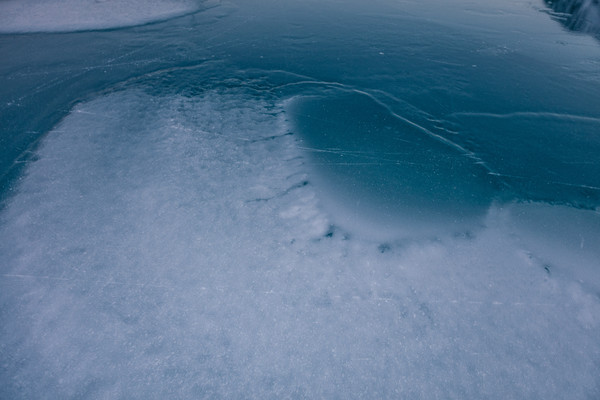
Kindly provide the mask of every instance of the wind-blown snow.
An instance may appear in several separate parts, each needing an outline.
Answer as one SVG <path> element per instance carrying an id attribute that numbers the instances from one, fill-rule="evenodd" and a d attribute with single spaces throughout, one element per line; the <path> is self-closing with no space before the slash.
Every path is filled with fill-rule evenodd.
<path id="1" fill-rule="evenodd" d="M 137 25 L 170 18 L 195 11 L 202 4 L 202 0 L 168 0 L 164 1 L 148 0 L 32 0 L 2 0 L 0 4 L 0 33 L 49 32 L 59 32 L 104 29 L 116 28 Z"/>
<path id="2" fill-rule="evenodd" d="M 0 217 L 0 251 L 3 267 L 0 277 L 0 398 L 366 398 L 591 398 L 598 397 L 600 304 L 597 273 L 599 216 L 595 212 L 532 204 L 492 205 L 483 220 L 468 231 L 416 239 L 401 236 L 382 243 L 336 227 L 336 221 L 320 206 L 320 190 L 313 185 L 301 139 L 289 133 L 285 114 L 280 106 L 236 90 L 208 92 L 195 97 L 151 96 L 138 89 L 110 94 L 77 106 L 47 137 Z"/>

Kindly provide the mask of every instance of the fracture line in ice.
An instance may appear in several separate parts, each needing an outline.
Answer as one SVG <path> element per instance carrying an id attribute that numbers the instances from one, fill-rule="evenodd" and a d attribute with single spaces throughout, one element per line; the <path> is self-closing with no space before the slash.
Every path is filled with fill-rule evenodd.
<path id="1" fill-rule="evenodd" d="M 564 182 L 547 180 L 541 181 L 548 184 L 564 186 L 580 188 L 585 189 L 596 190 L 600 190 L 600 187 L 588 185 Z M 530 177 L 498 173 L 494 172 L 494 173 L 490 172 L 489 174 L 494 176 L 503 177 L 520 180 L 526 180 L 540 182 L 540 181 Z"/>
<path id="2" fill-rule="evenodd" d="M 458 117 L 473 117 L 496 118 L 500 119 L 521 118 L 542 118 L 584 122 L 600 123 L 600 118 L 572 114 L 568 114 L 548 112 L 517 112 L 501 114 L 493 113 L 465 112 L 450 113 L 449 116 Z"/>
<path id="3" fill-rule="evenodd" d="M 330 87 L 334 87 L 344 91 L 351 92 L 366 96 L 386 110 L 390 116 L 407 124 L 435 140 L 457 151 L 461 155 L 474 160 L 477 165 L 481 165 L 484 169 L 491 173 L 495 172 L 485 161 L 480 158 L 473 152 L 445 137 L 434 132 L 422 125 L 397 113 L 393 108 L 384 101 L 377 97 L 374 93 L 380 93 L 398 102 L 402 101 L 395 97 L 380 90 L 359 89 L 342 83 L 312 80 L 289 83 L 277 87 L 282 88 L 291 86 L 310 85 L 316 85 Z"/>

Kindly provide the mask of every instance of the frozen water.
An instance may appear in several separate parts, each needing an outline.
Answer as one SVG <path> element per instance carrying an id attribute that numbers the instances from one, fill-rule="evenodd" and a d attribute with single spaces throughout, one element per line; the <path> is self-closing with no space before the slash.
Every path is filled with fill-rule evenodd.
<path id="1" fill-rule="evenodd" d="M 567 394 L 582 398 L 597 391 L 600 314 L 597 280 L 580 280 L 597 276 L 599 216 L 587 212 L 585 225 L 578 226 L 574 243 L 562 243 L 560 235 L 537 233 L 556 230 L 580 211 L 532 205 L 491 206 L 481 226 L 463 234 L 414 239 L 403 237 L 385 242 L 353 237 L 353 233 L 336 227 L 320 207 L 298 139 L 290 135 L 282 107 L 235 92 L 209 92 L 195 98 L 151 96 L 138 89 L 111 94 L 77 106 L 46 139 L 2 216 L 0 251 L 4 265 L 1 278 L 2 323 L 2 397 L 103 397 L 144 398 L 224 396 L 229 397 L 336 397 L 393 396 L 521 398 Z"/>
<path id="2" fill-rule="evenodd" d="M 175 0 L 159 1 L 137 0 L 21 0 L 2 0 L 0 4 L 0 33 L 50 32 L 59 32 L 117 28 L 142 24 L 165 19 L 196 11 L 203 2 L 202 0 Z"/>
<path id="3" fill-rule="evenodd" d="M 79 3 L 21 1 L 32 19 L 1 20 L 6 32 L 59 31 L 63 33 L 0 34 L 0 312 L 0 398 L 389 398 L 592 399 L 600 397 L 600 164 L 599 159 L 600 49 L 594 38 L 567 31 L 549 18 L 541 0 L 536 8 L 525 2 L 362 1 L 278 2 L 266 0 L 232 0 L 198 12 L 199 2 L 110 2 L 89 3 L 93 24 Z M 43 29 L 34 13 L 60 5 Z M 0 0 L 0 10 L 15 10 L 16 2 Z"/>
<path id="4" fill-rule="evenodd" d="M 385 239 L 398 234 L 415 236 L 441 230 L 453 232 L 468 229 L 486 212 L 496 193 L 498 184 L 480 159 L 462 148 L 393 113 L 362 92 L 335 96 L 300 98 L 292 100 L 287 108 L 288 115 L 296 116 L 295 128 L 304 138 L 303 149 L 308 153 L 318 187 L 327 188 L 321 195 L 330 213 L 335 214 L 337 223 L 361 231 L 368 228 L 370 237 Z M 341 204 L 334 199 L 341 196 L 352 199 Z"/>

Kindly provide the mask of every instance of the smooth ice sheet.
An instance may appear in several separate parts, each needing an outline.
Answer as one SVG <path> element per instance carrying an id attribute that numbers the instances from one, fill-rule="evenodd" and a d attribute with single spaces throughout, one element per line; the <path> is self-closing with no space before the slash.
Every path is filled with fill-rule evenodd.
<path id="1" fill-rule="evenodd" d="M 380 104 L 366 93 L 357 92 L 345 93 L 334 93 L 328 95 L 301 97 L 291 100 L 286 108 L 295 129 L 303 139 L 302 148 L 309 156 L 309 163 L 328 210 L 337 217 L 338 223 L 357 231 L 368 231 L 368 236 L 382 238 L 398 235 L 420 236 L 440 232 L 440 226 L 444 226 L 444 232 L 456 232 L 467 230 L 478 223 L 498 193 L 500 186 L 483 161 L 474 154 Z"/>

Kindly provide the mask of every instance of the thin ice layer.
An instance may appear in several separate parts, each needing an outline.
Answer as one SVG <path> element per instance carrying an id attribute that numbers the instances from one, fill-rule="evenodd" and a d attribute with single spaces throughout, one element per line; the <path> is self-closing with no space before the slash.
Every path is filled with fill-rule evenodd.
<path id="1" fill-rule="evenodd" d="M 326 196 L 327 207 L 348 227 L 375 225 L 371 231 L 387 231 L 382 237 L 400 233 L 439 232 L 441 225 L 446 225 L 448 232 L 466 229 L 484 215 L 498 191 L 498 183 L 485 167 L 483 162 L 465 149 L 388 109 L 363 92 L 353 92 L 326 96 L 298 97 L 288 105 L 287 110 L 294 122 L 294 126 L 304 139 L 303 147 L 310 155 L 318 185 Z"/>
<path id="2" fill-rule="evenodd" d="M 47 32 L 59 32 L 104 29 L 116 28 L 137 25 L 170 18 L 195 11 L 203 1 L 199 0 L 169 0 L 165 1 L 147 0 L 54 0 L 47 1 L 41 0 L 5 0 L 0 2 L 0 33 Z"/>
<path id="3" fill-rule="evenodd" d="M 207 93 L 194 98 L 150 96 L 139 91 L 124 91 L 79 105 L 47 138 L 0 218 L 0 398 L 368 398 L 593 398 L 598 396 L 600 301 L 594 291 L 566 273 L 586 265 L 591 281 L 598 281 L 594 236 L 598 228 L 598 215 L 591 213 L 579 216 L 589 222 L 576 232 L 587 236 L 582 246 L 540 246 L 540 234 L 531 235 L 519 224 L 528 207 L 490 208 L 484 227 L 461 237 L 441 236 L 428 240 L 407 238 L 382 242 L 357 238 L 352 231 L 341 231 L 321 209 L 296 136 L 289 134 L 282 108 L 243 92 Z M 539 217 L 532 212 L 527 227 L 555 218 L 552 207 L 544 207 Z M 560 226 L 569 221 L 568 210 L 562 209 Z M 574 257 L 581 248 L 588 256 Z"/>

